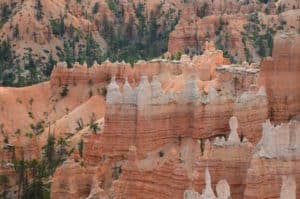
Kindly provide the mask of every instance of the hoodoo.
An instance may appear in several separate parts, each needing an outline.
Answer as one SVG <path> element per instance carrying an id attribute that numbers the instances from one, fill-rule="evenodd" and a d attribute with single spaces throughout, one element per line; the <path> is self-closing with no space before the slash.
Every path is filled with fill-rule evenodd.
<path id="1" fill-rule="evenodd" d="M 0 198 L 7 199 L 255 199 L 295 199 L 300 197 L 300 0 L 148 0 L 94 0 L 90 1 L 76 0 L 1 0 L 0 5 Z"/>

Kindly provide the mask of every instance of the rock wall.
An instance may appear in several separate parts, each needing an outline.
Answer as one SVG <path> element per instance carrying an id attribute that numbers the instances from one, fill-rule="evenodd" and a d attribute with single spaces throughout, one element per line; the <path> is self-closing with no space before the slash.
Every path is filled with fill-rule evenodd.
<path id="1" fill-rule="evenodd" d="M 194 13 L 188 13 L 188 19 L 181 17 L 180 21 L 176 26 L 174 30 L 169 34 L 168 50 L 171 54 L 175 54 L 177 52 L 191 53 L 200 52 L 204 52 L 205 41 L 210 40 L 217 40 L 216 32 L 221 25 L 221 21 L 223 21 L 228 32 L 229 38 L 228 42 L 229 48 L 226 48 L 233 54 L 237 53 L 239 56 L 239 58 L 244 58 L 243 51 L 242 53 L 243 46 L 241 38 L 240 31 L 243 30 L 243 25 L 248 21 L 244 15 L 212 15 L 201 18 L 195 16 L 194 19 L 190 16 Z"/>
<path id="2" fill-rule="evenodd" d="M 277 122 L 287 121 L 300 112 L 300 48 L 300 35 L 296 33 L 280 33 L 275 36 L 274 41 L 274 45 L 273 54 L 272 58 L 267 58 L 263 61 L 261 65 L 260 80 L 261 85 L 265 86 L 268 96 L 270 104 L 270 111 L 271 119 Z"/>
<path id="3" fill-rule="evenodd" d="M 136 198 L 163 199 L 200 198 L 209 195 L 213 198 L 222 198 L 222 191 L 229 193 L 233 199 L 276 198 L 299 197 L 299 191 L 296 185 L 299 184 L 299 138 L 299 121 L 295 121 L 275 127 L 268 122 L 263 124 L 269 117 L 271 112 L 272 119 L 283 121 L 284 111 L 290 110 L 294 114 L 298 113 L 298 86 L 288 81 L 280 84 L 273 81 L 286 81 L 290 76 L 293 81 L 298 82 L 298 61 L 292 60 L 286 63 L 275 62 L 284 52 L 278 49 L 287 43 L 275 41 L 273 58 L 267 58 L 262 64 L 261 74 L 257 66 L 244 63 L 240 66 L 220 64 L 225 60 L 213 59 L 214 63 L 206 67 L 204 63 L 197 66 L 193 60 L 200 60 L 204 58 L 191 58 L 184 56 L 178 61 L 154 60 L 150 62 L 138 62 L 135 68 L 126 72 L 115 72 L 107 73 L 111 83 L 107 86 L 105 126 L 102 134 L 87 136 L 84 141 L 82 177 L 77 177 L 84 179 L 80 183 L 72 182 L 70 192 L 62 192 L 58 186 L 58 182 L 73 179 L 77 171 L 65 176 L 62 175 L 68 167 L 62 167 L 54 176 L 58 176 L 51 192 L 57 197 L 70 196 L 91 198 L 96 195 L 102 194 L 107 198 L 111 197 L 115 199 Z M 290 102 L 291 109 L 283 109 L 277 99 L 286 98 L 288 91 L 292 92 Z M 211 175 L 207 181 L 203 175 L 208 167 Z M 88 188 L 71 191 L 78 186 L 83 187 L 85 183 Z M 254 149 L 248 141 L 257 145 Z M 233 82 L 236 76 L 238 85 Z M 279 70 L 282 77 L 276 75 Z M 212 48 L 207 43 L 207 50 Z M 215 186 L 218 194 L 214 194 Z M 106 178 L 105 173 L 111 176 Z M 218 186 L 219 181 L 224 183 Z M 204 76 L 201 72 L 206 71 Z"/>
<path id="4" fill-rule="evenodd" d="M 294 188 L 295 193 L 290 192 L 290 197 L 283 197 L 286 191 L 284 189 L 285 177 L 294 178 L 296 184 L 299 185 L 300 181 L 300 174 L 299 170 L 300 162 L 299 152 L 300 148 L 300 121 L 293 121 L 277 126 L 273 126 L 268 120 L 263 126 L 263 137 L 255 149 L 255 152 L 251 161 L 250 167 L 247 173 L 246 188 L 244 197 L 245 199 L 266 198 L 293 198 L 294 193 L 296 195 L 295 199 L 300 197 L 300 189 L 298 185 L 295 190 Z M 288 186 L 292 188 L 292 184 Z"/>
<path id="5" fill-rule="evenodd" d="M 259 67 L 254 64 L 249 65 L 246 61 L 241 65 L 222 65 L 218 67 L 215 68 L 216 78 L 220 89 L 225 90 L 223 89 L 228 90 L 232 93 L 236 95 L 239 95 L 249 90 L 253 85 L 257 85 L 258 83 Z"/>
<path id="6" fill-rule="evenodd" d="M 215 68 L 223 63 L 227 63 L 222 51 L 216 50 L 213 43 L 206 42 L 205 51 L 203 55 L 196 55 L 191 58 L 185 55 L 179 60 L 155 59 L 148 61 L 139 60 L 132 68 L 129 63 L 121 62 L 112 63 L 108 60 L 100 64 L 95 63 L 89 68 L 84 64 L 75 63 L 72 68 L 68 68 L 66 63 L 58 63 L 54 68 L 51 74 L 50 83 L 52 87 L 65 85 L 66 84 L 74 85 L 79 84 L 89 84 L 108 83 L 113 76 L 115 76 L 117 81 L 124 83 L 126 78 L 127 78 L 130 83 L 134 85 L 140 81 L 140 76 L 148 75 L 151 81 L 153 75 L 158 75 L 163 76 L 167 81 L 169 76 L 177 76 L 182 75 L 185 77 L 193 71 L 198 78 L 203 81 L 208 81 L 215 78 Z"/>
<path id="7" fill-rule="evenodd" d="M 93 181 L 92 180 L 92 176 L 94 173 L 89 171 L 88 169 L 82 166 L 81 166 L 79 162 L 76 163 L 71 160 L 66 160 L 60 168 L 58 168 L 54 177 L 53 180 L 55 183 L 51 187 L 51 198 L 64 198 L 68 199 L 86 197 L 88 196 L 91 190 L 92 185 Z"/>
<path id="8" fill-rule="evenodd" d="M 156 76 L 153 76 L 153 81 L 149 84 L 147 76 L 142 76 L 141 80 L 138 86 L 133 89 L 126 80 L 121 93 L 119 87 L 114 77 L 107 88 L 107 109 L 105 119 L 105 126 L 103 134 L 103 145 L 101 146 L 104 154 L 111 156 L 120 156 L 128 151 L 129 146 L 133 145 L 137 147 L 138 155 L 142 156 L 168 143 L 176 142 L 180 138 L 191 137 L 195 139 L 207 138 L 218 135 L 227 135 L 229 130 L 228 121 L 231 116 L 235 113 L 241 117 L 240 133 L 249 138 L 256 143 L 260 138 L 261 123 L 267 119 L 268 115 L 266 95 L 263 91 L 254 92 L 256 91 L 247 92 L 237 98 L 218 92 L 211 86 L 207 95 L 204 91 L 199 90 L 196 79 L 191 79 L 187 81 L 184 89 L 180 92 L 165 92 Z M 254 119 L 250 121 L 245 119 L 250 117 Z M 245 112 L 246 109 L 253 109 L 249 112 Z"/>
<path id="9" fill-rule="evenodd" d="M 181 199 L 186 189 L 192 189 L 198 191 L 205 187 L 205 177 L 203 174 L 208 167 L 212 174 L 211 181 L 212 188 L 216 186 L 220 180 L 227 180 L 234 198 L 242 198 L 243 191 L 245 186 L 244 181 L 246 177 L 246 172 L 251 156 L 251 145 L 246 144 L 228 145 L 219 146 L 213 145 L 207 140 L 205 143 L 205 149 L 201 153 L 199 143 L 184 138 L 181 145 L 171 149 L 169 155 L 168 151 L 163 149 L 165 153 L 163 157 L 159 157 L 157 162 L 152 160 L 151 153 L 147 158 L 140 160 L 136 158 L 129 159 L 122 169 L 122 174 L 120 178 L 114 182 L 112 189 L 115 194 L 114 196 L 119 199 L 124 198 L 166 198 L 164 199 L 172 198 Z M 153 164 L 153 167 L 145 167 L 145 164 L 149 165 Z M 130 158 L 133 152 L 130 152 Z"/>
<path id="10" fill-rule="evenodd" d="M 257 157 L 252 159 L 250 168 L 248 170 L 246 184 L 247 184 L 244 195 L 244 199 L 249 199 L 272 198 L 280 198 L 280 195 L 282 183 L 282 176 L 285 175 L 289 176 L 291 175 L 296 177 L 296 184 L 299 185 L 300 181 L 300 176 L 299 169 L 300 163 L 299 159 L 292 159 L 288 160 L 284 159 L 275 159 L 257 158 Z M 300 197 L 299 187 L 297 185 L 296 198 Z"/>
<path id="11" fill-rule="evenodd" d="M 257 143 L 262 136 L 262 124 L 269 116 L 268 101 L 266 97 L 266 91 L 262 86 L 257 92 L 253 91 L 246 91 L 236 100 L 233 112 L 233 115 L 237 117 L 239 121 L 239 125 L 238 132 L 241 136 L 246 136 L 248 140 L 252 143 Z"/>
<path id="12" fill-rule="evenodd" d="M 112 63 L 107 61 L 100 65 L 96 63 L 89 69 L 86 64 L 80 65 L 79 63 L 75 63 L 72 68 L 67 68 L 67 63 L 58 63 L 54 68 L 51 74 L 50 82 L 51 86 L 61 86 L 67 84 L 73 85 L 80 84 L 103 83 L 107 83 L 113 75 L 117 77 L 119 81 L 120 80 L 124 81 L 125 77 L 130 77 L 131 71 L 132 70 L 129 64 L 121 63 Z"/>

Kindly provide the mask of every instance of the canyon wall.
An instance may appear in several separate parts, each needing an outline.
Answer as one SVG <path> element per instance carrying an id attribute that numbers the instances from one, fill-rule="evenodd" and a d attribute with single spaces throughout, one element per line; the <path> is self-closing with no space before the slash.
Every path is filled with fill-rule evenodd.
<path id="1" fill-rule="evenodd" d="M 126 81 L 121 90 L 114 76 L 107 88 L 107 108 L 104 131 L 102 135 L 103 143 L 101 146 L 103 153 L 109 156 L 120 156 L 128 151 L 129 146 L 133 145 L 137 147 L 138 155 L 142 156 L 170 142 L 175 142 L 179 139 L 189 137 L 196 139 L 208 138 L 218 135 L 227 135 L 229 130 L 228 121 L 231 116 L 235 113 L 243 118 L 240 127 L 240 133 L 247 137 L 253 142 L 257 142 L 260 136 L 261 123 L 267 119 L 268 115 L 268 103 L 264 89 L 245 92 L 240 96 L 235 97 L 228 94 L 216 91 L 214 87 L 210 85 L 207 95 L 203 90 L 199 90 L 197 80 L 192 78 L 186 82 L 183 90 L 178 92 L 167 92 L 163 90 L 157 76 L 152 76 L 153 82 L 149 83 L 147 75 L 142 77 L 137 87 L 132 88 L 126 79 Z M 252 109 L 247 113 L 244 111 Z M 246 120 L 251 117 L 253 120 Z"/>
<path id="2" fill-rule="evenodd" d="M 79 183 L 73 182 L 62 191 L 58 181 L 71 181 L 73 175 L 64 175 L 65 165 L 59 168 L 54 177 L 61 180 L 55 180 L 51 193 L 56 197 L 68 197 L 75 193 L 76 197 L 83 196 L 89 198 L 100 195 L 104 198 L 156 198 L 171 198 L 202 199 L 208 196 L 219 199 L 229 195 L 233 198 L 295 198 L 300 195 L 297 186 L 299 182 L 298 162 L 300 132 L 298 119 L 274 127 L 267 119 L 271 117 L 275 122 L 288 120 L 299 113 L 298 84 L 293 86 L 291 82 L 298 82 L 299 78 L 298 68 L 299 64 L 298 58 L 293 58 L 285 51 L 296 48 L 289 38 L 294 38 L 297 45 L 297 36 L 288 35 L 287 39 L 279 35 L 275 40 L 273 58 L 267 58 L 262 62 L 261 69 L 255 64 L 230 65 L 224 64 L 226 60 L 218 56 L 216 50 L 209 51 L 211 45 L 207 44 L 205 55 L 209 58 L 200 65 L 202 57 L 191 58 L 184 55 L 180 61 L 156 60 L 149 62 L 139 61 L 133 69 L 129 69 L 125 72 L 117 72 L 107 73 L 110 81 L 107 87 L 104 129 L 101 134 L 87 136 L 84 140 L 83 158 L 69 163 L 74 166 L 82 164 L 85 171 L 81 172 L 83 181 Z M 82 182 L 88 187 L 74 192 L 74 187 L 82 186 Z M 287 100 L 288 109 L 280 100 Z M 209 59 L 210 55 L 214 57 L 211 63 Z M 284 56 L 290 58 L 282 62 Z M 298 51 L 291 53 L 296 56 Z M 75 169 L 72 174 L 77 175 Z M 217 195 L 213 191 L 216 187 Z"/>
<path id="3" fill-rule="evenodd" d="M 168 45 L 168 51 L 173 54 L 177 52 L 191 53 L 196 52 L 204 52 L 204 45 L 206 40 L 213 40 L 217 37 L 216 33 L 223 23 L 224 23 L 229 36 L 228 45 L 231 47 L 227 49 L 233 53 L 238 53 L 241 59 L 244 57 L 243 53 L 239 52 L 243 47 L 240 32 L 243 28 L 243 26 L 248 21 L 244 15 L 213 15 L 202 18 L 196 17 L 192 21 L 190 15 L 194 15 L 189 12 L 189 18 L 185 20 L 183 16 L 177 25 L 176 24 L 175 30 L 170 33 Z"/>
<path id="4" fill-rule="evenodd" d="M 299 54 L 300 50 L 299 48 L 300 44 L 300 35 L 296 33 L 278 33 L 274 39 L 274 45 L 273 54 L 272 58 L 267 58 L 262 62 L 261 66 L 260 79 L 260 83 L 265 86 L 270 104 L 270 111 L 271 119 L 277 122 L 287 121 L 300 112 L 300 58 Z"/>
<path id="5" fill-rule="evenodd" d="M 214 188 L 220 180 L 226 179 L 231 189 L 231 193 L 234 198 L 242 198 L 243 192 L 245 186 L 244 181 L 246 177 L 246 172 L 251 156 L 251 146 L 246 144 L 229 145 L 217 146 L 211 143 L 207 140 L 205 145 L 205 149 L 201 153 L 199 143 L 188 139 L 183 139 L 181 145 L 177 145 L 169 150 L 163 149 L 165 153 L 161 158 L 158 154 L 150 154 L 147 158 L 140 160 L 136 158 L 129 159 L 123 168 L 121 177 L 113 183 L 112 189 L 115 194 L 115 198 L 126 198 L 130 197 L 135 198 L 175 198 L 181 199 L 186 189 L 192 189 L 200 192 L 205 187 L 205 177 L 203 174 L 208 167 L 211 174 L 211 184 Z M 159 160 L 151 160 L 155 158 Z"/>
<path id="6" fill-rule="evenodd" d="M 294 193 L 291 192 L 291 197 L 283 197 L 281 196 L 285 190 L 281 188 L 286 177 L 291 177 L 295 179 L 295 182 L 298 186 L 300 182 L 300 174 L 299 169 L 300 163 L 299 159 L 300 141 L 300 122 L 295 120 L 278 126 L 274 126 L 268 120 L 263 126 L 263 136 L 260 142 L 256 147 L 250 166 L 247 173 L 246 187 L 244 199 L 265 198 L 300 198 L 300 188 L 297 186 Z M 291 183 L 288 187 L 292 188 Z M 292 197 L 293 193 L 297 196 Z"/>

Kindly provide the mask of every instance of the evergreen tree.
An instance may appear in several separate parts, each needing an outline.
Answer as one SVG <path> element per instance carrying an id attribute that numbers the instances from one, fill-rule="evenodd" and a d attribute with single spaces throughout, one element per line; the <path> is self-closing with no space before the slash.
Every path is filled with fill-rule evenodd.
<path id="1" fill-rule="evenodd" d="M 98 12 L 99 8 L 99 2 L 96 2 L 94 6 L 92 11 L 94 15 L 95 14 Z"/>
<path id="2" fill-rule="evenodd" d="M 43 148 L 43 159 L 45 163 L 46 166 L 47 164 L 47 168 L 49 173 L 53 173 L 56 165 L 55 152 L 56 154 L 55 147 L 55 139 L 54 135 L 50 134 L 48 136 L 46 145 Z"/>
<path id="3" fill-rule="evenodd" d="M 17 39 L 19 38 L 19 27 L 17 23 L 16 26 L 14 28 L 13 33 L 13 37 Z"/>
<path id="4" fill-rule="evenodd" d="M 7 196 L 7 194 L 9 186 L 9 180 L 8 176 L 4 175 L 0 175 L 0 186 L 3 191 L 1 195 L 0 193 L 0 198 L 4 198 L 5 199 Z"/>
<path id="5" fill-rule="evenodd" d="M 48 78 L 50 76 L 54 66 L 56 63 L 56 62 L 53 58 L 52 54 L 51 52 L 48 58 L 48 62 L 46 63 L 44 71 L 44 76 L 45 74 Z"/>
<path id="6" fill-rule="evenodd" d="M 150 19 L 148 31 L 149 31 L 149 41 L 150 43 L 155 41 L 157 37 L 157 33 L 158 27 L 157 20 L 155 15 L 154 12 L 151 12 L 150 15 Z"/>
<path id="7" fill-rule="evenodd" d="M 43 16 L 43 9 L 42 11 L 43 8 L 42 7 L 41 0 L 36 0 L 36 6 L 35 4 L 36 12 L 36 16 L 37 20 L 41 20 Z"/>
<path id="8" fill-rule="evenodd" d="M 65 28 L 64 19 L 62 16 L 60 19 L 60 36 L 63 36 L 65 32 Z"/>
<path id="9" fill-rule="evenodd" d="M 66 62 L 69 68 L 73 65 L 71 64 L 74 63 L 75 58 L 74 51 L 74 47 L 75 49 L 73 42 L 73 40 L 68 40 L 70 41 L 64 41 L 64 57 L 65 55 L 64 59 Z"/>
<path id="10" fill-rule="evenodd" d="M 200 8 L 197 12 L 197 16 L 201 18 L 202 18 L 208 15 L 208 13 L 209 5 L 205 2 Z"/>
<path id="11" fill-rule="evenodd" d="M 101 130 L 98 123 L 93 121 L 92 121 L 89 126 L 90 130 L 92 130 L 96 135 L 97 133 L 97 132 Z"/>
<path id="12" fill-rule="evenodd" d="M 61 137 L 60 137 L 57 142 L 58 150 L 59 159 L 62 160 L 64 160 L 67 154 L 67 147 L 68 145 L 65 139 Z"/>
<path id="13" fill-rule="evenodd" d="M 1 7 L 1 11 L 0 14 L 1 12 L 0 23 L 0 28 L 1 28 L 3 24 L 7 22 L 10 16 L 12 11 L 11 10 L 8 4 L 4 3 L 3 3 Z"/>
<path id="14" fill-rule="evenodd" d="M 12 86 L 14 83 L 16 76 L 12 70 L 12 69 L 14 66 L 14 53 L 12 50 L 11 45 L 9 40 L 5 40 L 1 42 L 0 43 L 0 80 L 2 80 L 2 85 L 7 86 Z"/>
<path id="15" fill-rule="evenodd" d="M 99 45 L 94 39 L 91 32 L 88 33 L 86 40 L 86 46 L 85 50 L 86 60 L 87 64 L 90 66 L 96 61 L 100 62 L 101 56 L 101 50 Z"/>
<path id="16" fill-rule="evenodd" d="M 23 190 L 27 182 L 25 181 L 27 181 L 26 172 L 26 164 L 24 160 L 22 160 L 24 159 L 20 160 L 14 163 L 16 174 L 17 172 L 17 183 L 18 189 L 17 194 L 17 198 L 20 199 L 21 197 L 22 190 Z"/>
<path id="17" fill-rule="evenodd" d="M 83 155 L 83 149 L 84 143 L 82 139 L 81 139 L 79 143 L 78 144 L 78 150 L 81 158 Z"/>
<path id="18" fill-rule="evenodd" d="M 10 68 L 13 62 L 13 54 L 11 49 L 11 45 L 9 40 L 5 40 L 0 43 L 0 74 L 3 74 L 4 70 Z"/>
<path id="19" fill-rule="evenodd" d="M 134 32 L 134 19 L 132 15 L 130 15 L 128 22 L 126 26 L 125 32 L 127 37 L 128 37 L 129 41 L 130 40 L 133 38 Z"/>
<path id="20" fill-rule="evenodd" d="M 138 37 L 140 42 L 143 37 L 144 37 L 144 33 L 146 28 L 146 21 L 145 17 L 143 13 L 144 13 L 144 5 L 142 3 L 138 3 L 136 11 L 136 15 L 139 21 L 138 30 Z"/>
<path id="21" fill-rule="evenodd" d="M 108 42 L 110 45 L 113 41 L 113 37 L 114 33 L 113 27 L 109 20 L 108 19 L 107 15 L 105 13 L 103 17 L 102 24 L 101 35 L 103 35 L 103 36 Z"/>
<path id="22" fill-rule="evenodd" d="M 62 17 L 59 19 L 55 19 L 50 21 L 52 32 L 54 34 L 58 36 L 62 36 L 61 37 L 64 35 L 65 31 L 64 18 Z"/>

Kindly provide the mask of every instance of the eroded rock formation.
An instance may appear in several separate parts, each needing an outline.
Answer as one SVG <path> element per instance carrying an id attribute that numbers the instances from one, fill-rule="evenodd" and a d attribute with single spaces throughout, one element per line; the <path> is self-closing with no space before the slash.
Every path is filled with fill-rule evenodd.
<path id="1" fill-rule="evenodd" d="M 271 119 L 277 122 L 287 121 L 300 112 L 300 65 L 299 50 L 300 38 L 299 34 L 291 32 L 291 33 L 278 33 L 274 39 L 274 48 L 272 58 L 267 58 L 263 61 L 261 65 L 260 80 L 261 84 L 265 85 L 268 96 L 270 103 L 270 109 Z"/>
<path id="2" fill-rule="evenodd" d="M 299 167 L 299 144 L 300 130 L 299 128 L 300 122 L 295 120 L 278 126 L 274 126 L 268 121 L 263 124 L 263 137 L 256 147 L 247 176 L 246 185 L 247 183 L 244 198 L 297 198 L 300 196 L 299 188 L 295 188 L 299 183 L 299 172 L 297 168 Z"/>
<path id="3" fill-rule="evenodd" d="M 217 197 L 216 197 L 214 192 L 211 186 L 211 177 L 208 168 L 206 168 L 205 171 L 205 187 L 201 194 L 198 193 L 192 190 L 186 190 L 184 193 L 184 199 L 227 199 L 231 197 L 230 194 L 230 188 L 226 180 L 220 180 L 217 185 L 216 187 Z"/>
<path id="4" fill-rule="evenodd" d="M 294 38 L 297 45 L 298 36 L 290 35 L 286 38 L 276 36 L 273 58 L 266 58 L 261 67 L 245 63 L 239 65 L 227 63 L 221 51 L 215 49 L 212 43 L 206 42 L 206 50 L 203 55 L 191 57 L 183 55 L 179 61 L 161 59 L 137 62 L 132 69 L 127 63 L 112 63 L 108 61 L 90 68 L 85 65 L 76 64 L 70 70 L 62 63 L 58 63 L 53 72 L 50 81 L 37 86 L 17 89 L 0 88 L 3 93 L 0 97 L 2 104 L 0 118 L 4 125 L 1 129 L 1 138 L 6 141 L 0 146 L 6 149 L 0 152 L 2 162 L 0 172 L 14 176 L 12 158 L 39 159 L 48 134 L 66 138 L 74 150 L 73 154 L 57 169 L 52 179 L 51 194 L 52 198 L 67 198 L 160 199 L 205 198 L 224 199 L 285 198 L 299 198 L 299 173 L 300 135 L 298 85 L 293 85 L 288 79 L 298 82 L 298 58 L 292 59 L 290 52 L 286 53 L 281 49 L 297 49 L 289 38 Z M 25 122 L 38 122 L 42 114 L 44 119 L 43 132 L 35 131 L 35 125 L 28 126 Z M 31 129 L 36 133 L 28 134 L 18 131 L 13 123 L 18 121 L 18 128 Z M 20 113 L 15 118 L 9 113 L 15 111 L 12 105 L 15 100 Z M 76 145 L 83 139 L 83 148 L 80 155 Z M 95 121 L 100 129 L 92 132 L 91 127 Z M 68 87 L 67 95 L 61 93 Z M 21 92 L 30 94 L 33 100 Z M 287 104 L 280 103 L 287 98 Z M 279 121 L 284 123 L 276 126 Z M 281 84 L 275 82 L 281 80 Z"/>

